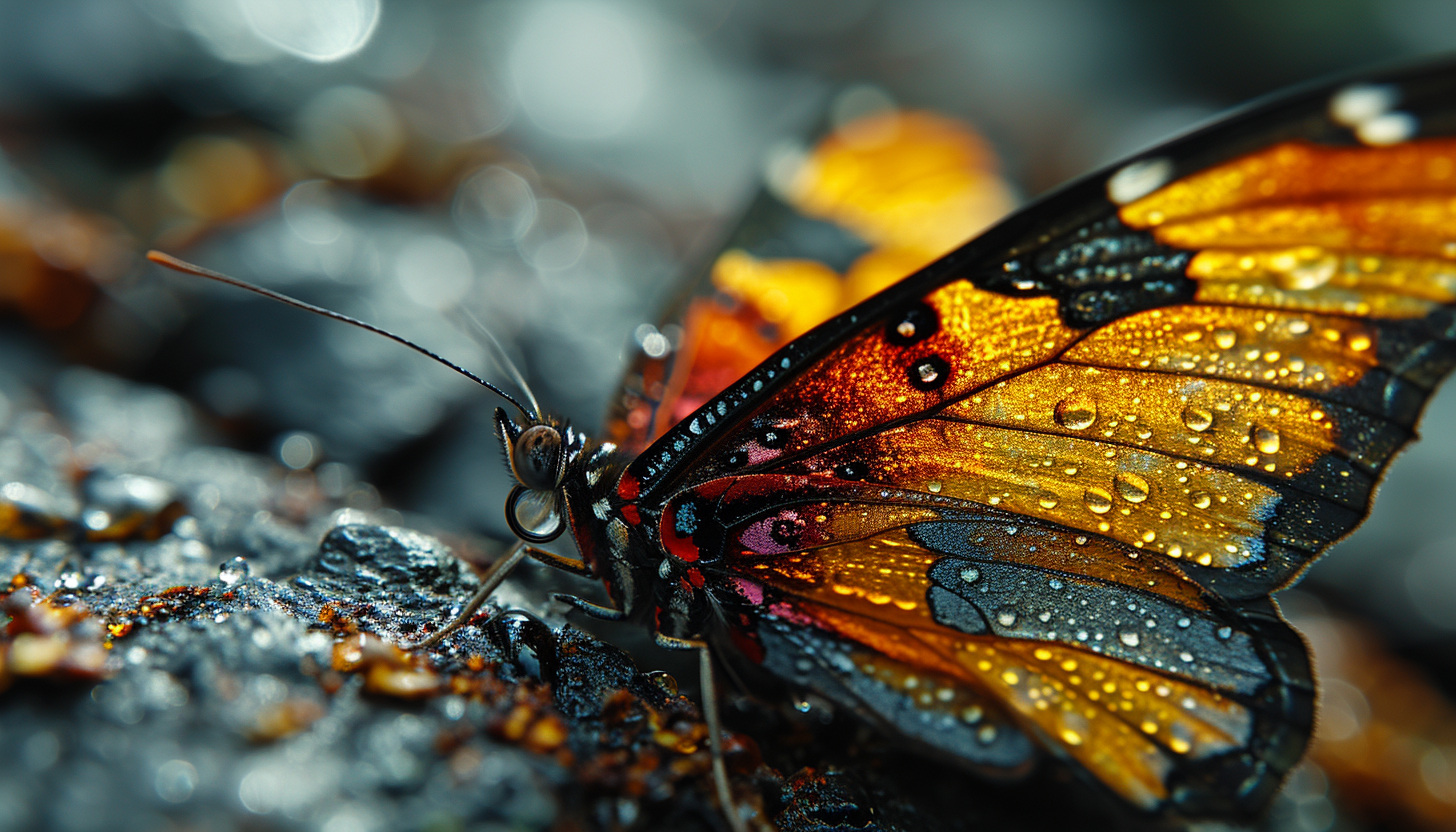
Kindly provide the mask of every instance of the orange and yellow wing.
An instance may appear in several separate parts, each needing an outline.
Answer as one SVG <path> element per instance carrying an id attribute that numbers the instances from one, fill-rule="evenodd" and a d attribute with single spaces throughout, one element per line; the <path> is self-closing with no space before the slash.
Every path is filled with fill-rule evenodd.
<path id="1" fill-rule="evenodd" d="M 1456 69 L 1444 67 L 1307 93 L 1257 108 L 1068 187 L 784 347 L 667 430 L 628 467 L 618 495 L 669 560 L 698 571 L 740 647 L 782 676 L 816 689 L 900 733 L 979 767 L 1014 771 L 1028 762 L 1028 736 L 1139 807 L 1197 814 L 1248 814 L 1261 808 L 1302 753 L 1313 719 L 1313 682 L 1305 648 L 1268 598 L 1364 518 L 1381 472 L 1412 434 L 1423 404 L 1456 358 L 1456 142 L 1442 134 L 1451 121 L 1421 114 L 1449 111 Z"/>

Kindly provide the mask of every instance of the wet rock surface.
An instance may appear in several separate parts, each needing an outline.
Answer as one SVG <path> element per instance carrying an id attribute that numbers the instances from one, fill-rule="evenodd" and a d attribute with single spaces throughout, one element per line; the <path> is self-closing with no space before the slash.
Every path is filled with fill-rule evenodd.
<path id="1" fill-rule="evenodd" d="M 461 632 L 428 657 L 395 648 L 440 625 L 477 586 L 477 577 L 434 537 L 366 522 L 366 515 L 324 495 L 313 472 L 287 472 L 258 457 L 209 446 L 180 398 L 85 371 L 61 375 L 52 404 L 11 374 L 1 382 L 7 411 L 0 443 L 0 566 L 8 621 L 0 652 L 0 736 L 11 753 L 0 756 L 0 829 L 361 829 L 549 828 L 565 817 L 600 818 L 607 825 L 648 817 L 656 804 L 690 805 L 699 816 L 713 811 L 697 786 L 677 788 L 707 770 L 697 710 L 638 673 L 625 655 L 573 630 L 519 615 Z M 608 703 L 647 729 L 627 730 L 620 761 L 603 761 L 596 737 Z M 548 679 L 562 673 L 574 681 L 556 696 Z M 641 744 L 663 758 L 639 769 Z M 134 520 L 137 513 L 169 521 L 159 529 Z"/>

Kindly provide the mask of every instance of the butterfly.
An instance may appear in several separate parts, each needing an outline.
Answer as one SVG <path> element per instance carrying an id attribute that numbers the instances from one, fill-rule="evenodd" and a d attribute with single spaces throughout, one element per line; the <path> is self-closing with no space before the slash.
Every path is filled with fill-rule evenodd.
<path id="1" fill-rule="evenodd" d="M 1263 809 L 1302 754 L 1313 729 L 1315 686 L 1307 648 L 1270 598 L 1364 518 L 1385 465 L 1409 439 L 1431 390 L 1451 370 L 1456 329 L 1456 64 L 1448 63 L 1314 86 L 1258 104 L 1052 192 L 941 257 L 925 255 L 936 234 L 907 249 L 860 238 L 860 255 L 914 268 L 909 275 L 783 344 L 769 337 L 729 355 L 661 348 L 633 374 L 609 441 L 598 441 L 483 382 L 516 405 L 494 419 L 515 482 L 505 512 L 520 545 L 491 574 L 490 587 L 525 556 L 605 583 L 612 607 L 572 600 L 591 616 L 643 621 L 664 646 L 725 651 L 855 714 L 905 744 L 993 775 L 1023 772 L 1044 754 L 1061 759 L 1137 810 L 1191 817 L 1250 817 Z M 795 243 L 755 255 L 751 242 L 775 236 L 748 224 L 726 265 L 814 285 L 813 253 L 795 260 Z M 842 195 L 812 210 L 863 230 L 876 224 Z M 897 213 L 902 240 L 926 228 L 908 198 Z M 756 216 L 780 215 L 779 228 L 808 227 L 771 196 Z M 751 334 L 762 321 L 720 310 L 702 314 Z M 578 557 L 538 548 L 566 533 Z M 719 797 L 733 803 L 717 754 Z"/>

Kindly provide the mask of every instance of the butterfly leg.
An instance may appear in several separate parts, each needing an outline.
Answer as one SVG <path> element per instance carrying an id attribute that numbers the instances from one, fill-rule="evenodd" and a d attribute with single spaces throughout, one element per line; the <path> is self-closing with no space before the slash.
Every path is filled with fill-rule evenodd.
<path id="1" fill-rule="evenodd" d="M 456 617 L 442 629 L 407 649 L 420 649 L 430 647 L 437 644 L 449 635 L 465 626 L 510 573 L 530 552 L 531 547 L 520 541 L 502 558 L 494 563 L 483 577 L 479 588 Z"/>
<path id="2" fill-rule="evenodd" d="M 731 790 L 724 757 L 721 719 L 718 706 L 718 695 L 711 653 L 707 645 L 700 642 L 697 646 L 700 658 L 700 680 L 704 716 L 708 731 L 712 763 L 712 771 L 714 783 L 721 808 L 733 832 L 749 832 L 748 826 L 740 812 Z"/>
<path id="3" fill-rule="evenodd" d="M 655 643 L 660 647 L 671 650 L 700 650 L 706 648 L 703 642 L 672 637 L 659 632 L 654 634 Z"/>
<path id="4" fill-rule="evenodd" d="M 557 600 L 564 602 L 591 617 L 599 620 L 614 621 L 622 621 L 626 619 L 626 614 L 619 610 L 593 603 L 579 597 L 564 593 L 557 593 L 552 596 Z"/>
<path id="5" fill-rule="evenodd" d="M 525 552 L 533 559 L 552 567 L 578 576 L 591 578 L 596 577 L 595 573 L 584 560 L 566 557 L 531 546 L 525 546 Z"/>

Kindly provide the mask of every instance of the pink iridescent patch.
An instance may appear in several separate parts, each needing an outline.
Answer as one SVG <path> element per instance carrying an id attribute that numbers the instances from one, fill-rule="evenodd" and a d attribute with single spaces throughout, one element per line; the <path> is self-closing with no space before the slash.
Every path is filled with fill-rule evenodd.
<path id="1" fill-rule="evenodd" d="M 739 537 L 741 544 L 754 553 L 765 555 L 783 554 L 791 551 L 791 546 L 780 542 L 774 538 L 772 533 L 775 525 L 784 522 L 798 524 L 799 516 L 796 511 L 786 509 L 773 516 L 756 522 L 742 532 Z"/>
<path id="2" fill-rule="evenodd" d="M 769 606 L 769 612 L 774 615 L 791 623 L 807 626 L 817 626 L 817 622 L 812 618 L 788 603 L 779 602 Z"/>
<path id="3" fill-rule="evenodd" d="M 763 604 L 764 594 L 762 584 L 740 577 L 732 578 L 732 583 L 738 594 L 751 604 L 757 606 Z"/>

